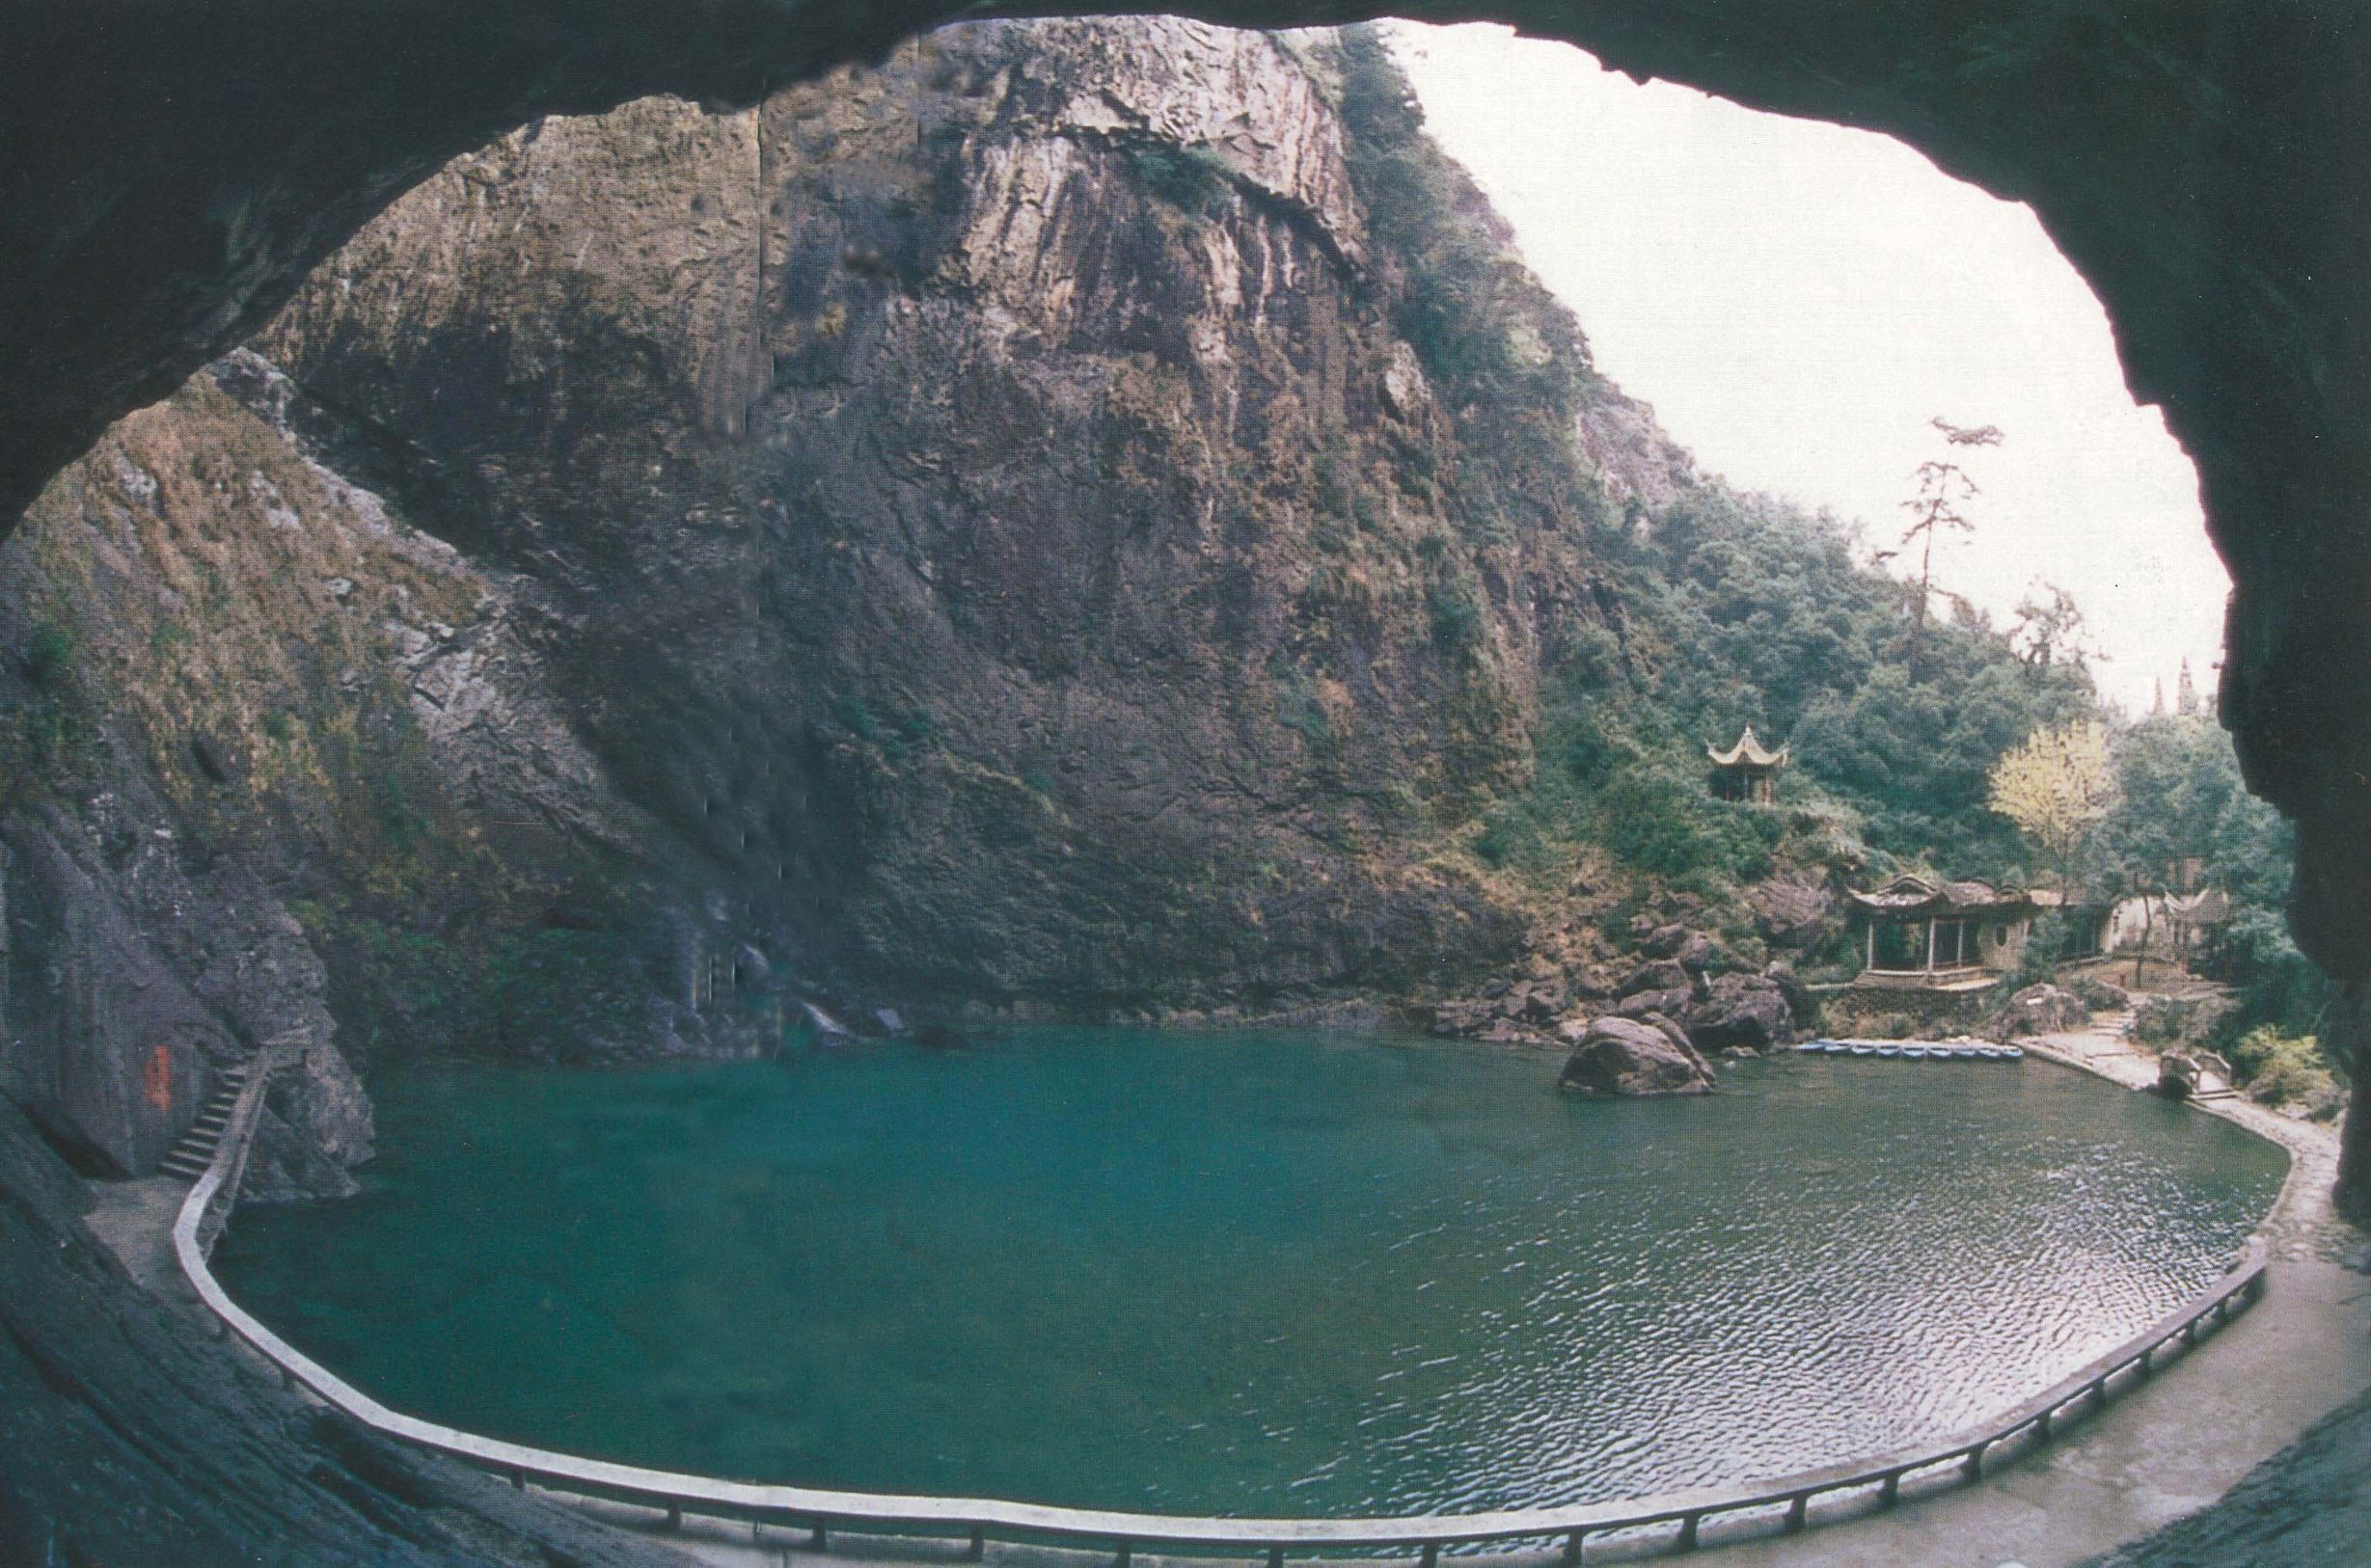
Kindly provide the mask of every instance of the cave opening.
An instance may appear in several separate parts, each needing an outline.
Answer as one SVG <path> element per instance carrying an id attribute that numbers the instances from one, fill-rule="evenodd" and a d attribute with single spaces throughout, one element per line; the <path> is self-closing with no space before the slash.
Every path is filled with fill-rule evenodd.
<path id="1" fill-rule="evenodd" d="M 2109 303 L 2134 385 L 2170 408 L 2183 441 L 2198 455 L 2217 536 L 2240 578 L 2230 615 L 2231 666 L 2221 683 L 2254 784 L 2304 821 L 2298 930 L 2307 948 L 2340 978 L 2360 969 L 2366 893 L 2357 765 L 2368 732 L 2355 683 L 2361 433 L 2344 412 L 2359 380 L 2360 213 L 2339 209 L 2360 187 L 2346 93 L 2292 86 L 2361 58 L 2360 41 L 2342 26 L 2277 12 L 2251 32 L 2201 14 L 2176 24 L 2101 20 L 2059 9 L 1885 34 L 1885 43 L 1812 28 L 1773 9 L 1744 18 L 1741 38 L 1705 36 L 1697 18 L 1638 16 L 1613 5 L 1556 24 L 1636 69 L 1701 82 L 1747 100 L 1886 127 L 1990 188 L 2023 196 L 2044 214 Z M 482 22 L 457 17 L 436 50 L 387 49 L 371 72 L 338 67 L 343 50 L 328 40 L 317 56 L 330 65 L 286 95 L 249 94 L 235 132 L 214 136 L 204 109 L 215 91 L 153 99 L 196 105 L 144 120 L 118 95 L 172 82 L 170 32 L 127 47 L 159 52 L 112 83 L 62 70 L 82 100 L 69 114 L 37 91 L 11 100 L 19 115 L 101 116 L 117 128 L 75 139 L 42 132 L 4 139 L 29 170 L 11 238 L 40 230 L 45 239 L 8 247 L 10 314 L 0 318 L 0 388 L 25 439 L 11 441 L 5 478 L 12 498 L 22 497 L 96 435 L 106 420 L 265 326 L 301 277 L 403 186 L 539 108 L 592 109 L 658 88 L 746 103 L 775 82 L 882 40 L 784 40 L 777 15 L 740 32 L 721 17 L 712 51 L 700 41 L 638 54 L 631 18 L 489 41 Z M 425 637 L 401 678 L 401 704 L 432 706 L 455 734 L 484 694 L 471 673 L 573 658 L 565 644 L 599 619 L 599 596 L 498 603 L 429 545 L 407 545 L 400 519 L 382 535 L 339 468 L 337 480 L 248 481 L 266 465 L 150 461 L 175 433 L 150 426 L 140 449 L 102 446 L 85 498 L 97 498 L 101 546 L 122 545 L 166 510 L 218 504 L 220 514 L 189 531 L 188 573 L 105 654 L 129 662 L 177 654 L 203 612 L 241 583 L 212 552 L 238 528 L 328 513 L 395 582 L 358 582 L 336 551 L 270 564 Z M 911 681 L 839 682 L 802 706 L 811 686 L 779 674 L 741 693 L 691 681 L 664 765 L 626 781 L 631 800 L 715 799 L 718 847 L 758 847 L 776 861 L 780 906 L 800 909 L 777 954 L 812 944 L 819 892 L 864 861 L 883 781 L 922 774 L 934 755 L 975 740 Z M 815 600 L 739 570 L 747 563 L 737 540 L 816 514 L 815 494 L 754 485 L 747 508 L 687 500 L 686 475 L 742 436 L 736 422 L 761 358 L 728 351 L 682 375 L 649 345 L 666 336 L 604 316 L 608 303 L 582 291 L 553 308 L 612 348 L 618 381 L 668 403 L 669 389 L 697 388 L 695 439 L 638 436 L 590 456 L 577 385 L 540 410 L 502 374 L 480 384 L 510 398 L 457 399 L 421 427 L 469 454 L 420 474 L 420 491 L 481 507 L 512 478 L 473 434 L 541 423 L 579 503 L 596 498 L 610 457 L 631 457 L 637 504 L 676 519 L 674 549 L 639 554 L 619 536 L 586 537 L 649 584 L 739 612 L 751 601 L 810 608 Z M 1356 566 L 1411 490 L 1372 483 L 1357 451 L 1334 451 L 1323 421 L 1357 387 L 1320 366 L 1309 379 L 1318 420 L 1304 480 L 1346 545 L 1337 574 L 1318 584 L 1353 656 L 1346 678 L 1293 650 L 1244 674 L 1257 679 L 1255 725 L 1276 750 L 1320 769 L 1366 766 L 1359 726 L 1375 655 L 1420 648 L 1447 684 L 1498 664 L 1510 646 L 1505 609 L 1539 584 L 1467 552 L 1456 532 L 1416 534 L 1422 636 L 1360 644 L 1377 613 Z M 1003 908 L 1025 911 L 1033 895 L 1076 884 L 1081 858 L 1092 866 L 1112 852 L 1105 845 L 1057 842 L 1043 830 L 1085 795 L 1129 791 L 1152 826 L 1129 850 L 1166 853 L 1161 757 L 1134 751 L 1108 713 L 1014 716 L 1000 766 L 910 805 L 906 821 L 934 813 L 958 836 L 1015 849 L 1036 880 L 991 890 Z M 1120 608 L 1141 641 L 1131 658 L 1190 677 L 1197 660 L 1174 638 L 1160 643 L 1162 608 L 1082 533 L 1065 541 L 1064 573 L 1037 577 L 1009 539 L 968 540 L 964 572 L 901 540 L 887 570 L 864 560 L 873 542 L 852 527 L 827 540 L 815 578 L 875 605 L 872 588 L 895 571 L 960 606 L 950 624 L 1005 638 L 1011 666 L 1040 684 L 1107 668 L 1113 649 L 1078 635 L 1037 636 L 1011 612 L 1016 602 Z M 1214 996 L 1113 991 L 1134 910 L 1108 907 L 1103 925 L 1022 943 L 981 942 L 941 921 L 952 886 L 925 852 L 897 895 L 1000 999 L 1052 984 L 1149 1012 L 1211 1013 Z M 607 761 L 600 747 L 553 751 L 551 796 L 501 802 L 498 822 L 540 886 L 595 884 L 592 897 L 632 878 L 645 824 L 586 785 Z M 341 634 L 316 643 L 321 668 L 268 669 L 257 711 L 205 719 L 239 743 L 222 743 L 209 727 L 179 753 L 200 759 L 204 789 L 227 794 L 275 768 L 290 778 L 318 763 L 345 784 L 337 728 L 317 730 L 308 705 L 351 673 L 375 669 Z M 880 243 L 873 234 L 836 234 L 829 265 L 846 276 L 819 294 L 789 355 L 768 352 L 762 379 L 819 405 L 847 385 L 834 354 L 878 351 L 890 298 L 947 258 Z M 395 852 L 379 870 L 427 875 L 411 888 L 481 887 L 464 866 L 425 864 L 447 820 L 437 774 L 366 726 L 352 760 L 357 810 L 337 831 L 349 842 Z M 1481 722 L 1446 731 L 1455 746 L 1406 771 L 1362 816 L 1321 825 L 1349 845 L 1491 796 L 1512 778 L 1504 737 Z M 1440 984 L 1460 986 L 1472 972 L 1453 933 L 1481 928 L 1493 942 L 1517 939 L 1492 909 L 1452 897 L 1397 899 L 1372 927 L 1322 943 L 1328 974 L 1372 974 L 1381 955 L 1418 950 Z M 498 961 L 505 1005 L 531 1011 L 564 997 L 586 1030 L 615 1028 L 601 982 L 619 971 L 615 933 L 564 931 L 487 957 Z M 1112 164 L 1186 226 L 1277 198 L 1240 171 L 1127 154 Z M 1158 378 L 1109 412 L 1127 438 L 1098 450 L 1098 479 L 1137 487 L 1128 505 L 1139 521 L 1164 515 L 1158 469 L 1130 466 L 1170 392 Z M 794 787 L 753 800 L 736 793 L 732 749 L 701 737 L 795 729 Z M 500 572 L 515 585 L 542 563 L 581 574 L 586 561 L 553 547 L 554 523 L 521 507 L 504 522 Z M 658 617 L 619 630 L 606 661 L 652 646 L 695 648 L 700 661 L 729 661 L 717 622 Z M 967 428 L 1026 434 L 1013 386 L 948 380 Z M 919 182 L 900 184 L 886 162 L 832 192 L 857 203 L 900 203 L 900 217 L 935 213 L 946 192 Z M 1460 848 L 1495 872 L 1537 855 L 1532 828 L 1519 815 L 1480 823 Z M 436 347 L 438 372 L 527 362 L 536 351 L 490 328 L 465 350 L 457 338 Z M 1220 625 L 1258 629 L 1279 609 L 1239 573 L 1213 585 L 1209 603 Z M 422 953 L 403 922 L 307 932 L 327 949 Z M 1323 899 L 1188 906 L 1184 929 L 1292 917 Z M 277 392 L 270 357 L 232 364 L 226 395 L 266 425 Z M 106 854 L 128 862 L 160 807 L 140 797 L 97 827 Z M 65 682 L 43 608 L 22 617 L 25 655 L 11 673 Z M 368 413 L 388 383 L 369 384 L 367 353 L 343 362 L 363 393 L 298 419 L 317 419 L 316 441 L 343 418 Z M 1560 735 L 1559 760 L 1581 770 L 1621 766 L 1621 736 Z M 1287 263 L 1340 240 L 1309 228 L 1309 210 L 1282 226 L 1265 259 Z M 923 953 L 895 951 L 900 920 L 854 924 L 877 960 L 918 971 Z M 698 193 L 682 207 L 699 225 L 733 224 L 731 184 Z M 564 701 L 527 706 L 529 744 L 565 741 Z M 1213 505 L 1213 537 L 1257 540 L 1274 521 Z M 173 847 L 188 875 L 222 854 L 225 840 L 185 834 Z M 265 620 L 318 625 L 315 607 L 259 590 Z M 498 197 L 506 170 L 485 165 L 450 212 Z M 828 814 L 840 830 L 809 849 L 782 826 Z M 341 135 L 286 135 L 335 98 Z M 1260 996 L 1297 995 L 1308 971 L 1263 975 Z M 2351 1051 L 2351 1000 L 2328 1013 L 2327 1037 Z M 589 872 L 573 858 L 572 837 L 601 843 L 613 857 Z M 1677 863 L 1692 851 L 1648 836 L 1636 848 Z M 933 479 L 923 451 L 893 453 L 924 487 Z M 1591 641 L 1556 651 L 1584 662 L 1622 656 Z M 179 52 L 210 68 L 236 60 L 235 47 Z M 1139 326 L 1158 367 L 1160 309 Z M 328 332 L 314 346 L 332 358 L 360 345 Z M 80 160 L 96 170 L 49 183 L 42 174 Z M 1293 927 L 1278 947 L 1296 953 L 1312 928 Z M 528 63 L 540 48 L 567 58 L 560 68 Z M 586 661 L 575 699 L 596 702 Z M 682 128 L 644 122 L 654 146 Z M 433 985 L 405 989 L 407 1005 L 437 994 Z M 177 142 L 173 157 L 150 157 L 157 137 Z M 374 1005 L 382 995 L 341 996 L 339 1006 Z M 53 59 L 55 51 L 16 50 L 15 60 Z M 1602 604 L 1610 590 L 1591 583 L 1586 597 Z"/>

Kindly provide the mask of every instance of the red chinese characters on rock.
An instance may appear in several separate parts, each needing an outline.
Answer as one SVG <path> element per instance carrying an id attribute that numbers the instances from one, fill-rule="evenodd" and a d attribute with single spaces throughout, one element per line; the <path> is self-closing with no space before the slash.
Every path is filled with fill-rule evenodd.
<path id="1" fill-rule="evenodd" d="M 159 1043 L 152 1047 L 144 1068 L 144 1091 L 147 1103 L 151 1109 L 161 1113 L 170 1110 L 173 1100 L 173 1072 L 170 1045 Z"/>

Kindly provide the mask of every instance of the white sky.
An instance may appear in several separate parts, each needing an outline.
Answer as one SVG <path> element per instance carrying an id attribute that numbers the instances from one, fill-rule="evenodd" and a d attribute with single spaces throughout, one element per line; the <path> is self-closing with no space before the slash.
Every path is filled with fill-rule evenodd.
<path id="1" fill-rule="evenodd" d="M 1977 532 L 1937 550 L 1936 581 L 1990 609 L 2001 625 L 2037 577 L 2066 587 L 2087 615 L 2103 692 L 2142 713 L 2162 676 L 2169 703 L 2183 656 L 2211 697 L 2228 579 L 2207 541 L 2192 466 L 2153 408 L 2136 407 L 2123 383 L 2104 311 L 2028 209 L 1947 177 L 1916 151 L 1878 134 L 1759 113 L 1671 84 L 1635 85 L 1569 45 L 1519 39 L 1501 27 L 1392 25 L 1438 142 L 1470 170 L 1515 230 L 1529 264 L 1578 315 L 1600 369 L 1646 402 L 1707 471 L 1861 521 L 1876 545 L 1897 540 L 1918 463 L 1943 449 L 1927 419 L 2002 426 L 2007 445 L 1957 453 L 1985 492 L 1966 506 Z"/>

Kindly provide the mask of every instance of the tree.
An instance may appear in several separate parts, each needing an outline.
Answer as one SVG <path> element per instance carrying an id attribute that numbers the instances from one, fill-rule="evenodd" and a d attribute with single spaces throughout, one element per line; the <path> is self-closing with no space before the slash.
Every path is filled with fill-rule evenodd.
<path id="1" fill-rule="evenodd" d="M 1915 517 L 1895 551 L 1880 553 L 1876 558 L 1881 563 L 1917 545 L 1921 554 L 1909 663 L 1914 679 L 1918 673 L 1933 590 L 1932 576 L 1933 548 L 1938 531 L 1973 532 L 1974 522 L 1958 508 L 1980 493 L 1973 478 L 1954 460 L 1930 458 L 1916 471 L 1917 495 L 1902 503 Z M 1959 427 L 1938 417 L 1929 420 L 1951 447 L 1997 446 L 2006 438 L 1997 426 Z"/>
<path id="2" fill-rule="evenodd" d="M 2072 596 L 2060 586 L 2038 581 L 2015 608 L 2015 626 L 2009 635 L 2020 657 L 2039 671 L 2059 663 L 2085 664 L 2090 655 L 2085 644 L 2085 619 Z"/>
<path id="3" fill-rule="evenodd" d="M 1989 774 L 1988 803 L 1994 811 L 2013 822 L 2035 845 L 2058 871 L 2061 889 L 2072 892 L 2075 869 L 2094 831 L 2116 800 L 2116 785 L 2102 726 L 2093 720 L 2080 720 L 2038 729 L 2000 758 Z"/>
<path id="4" fill-rule="evenodd" d="M 2248 793 L 2227 735 L 2210 717 L 2166 715 L 2136 722 L 2116 736 L 2114 749 L 2120 799 L 2101 835 L 2108 857 L 2134 877 L 2159 884 L 2170 879 L 2169 868 L 2186 857 L 2202 859 L 2206 881 L 2245 904 L 2276 909 L 2285 898 L 2292 865 L 2289 829 L 2272 806 Z"/>

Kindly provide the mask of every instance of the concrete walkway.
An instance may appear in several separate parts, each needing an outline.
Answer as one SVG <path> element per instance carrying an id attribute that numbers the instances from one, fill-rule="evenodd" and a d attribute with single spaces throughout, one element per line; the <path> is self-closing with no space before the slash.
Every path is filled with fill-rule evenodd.
<path id="1" fill-rule="evenodd" d="M 2275 1261 L 2264 1301 L 2095 1416 L 2062 1422 L 2059 1440 L 2002 1461 L 1980 1484 L 1933 1486 L 1881 1514 L 1849 1500 L 1814 1510 L 1821 1520 L 1858 1511 L 1866 1516 L 1791 1536 L 1768 1533 L 1775 1521 L 1705 1528 L 1705 1548 L 1685 1560 L 1731 1568 L 2069 1568 L 2209 1503 L 2327 1413 L 2371 1387 L 2371 1279 L 2345 1265 L 2362 1262 L 2367 1238 L 2331 1213 L 2328 1199 L 2337 1152 L 2334 1129 L 2286 1119 L 2242 1099 L 2196 1107 L 2240 1122 L 2291 1149 L 2293 1168 L 2264 1231 Z M 962 1543 L 833 1536 L 829 1554 L 810 1551 L 804 1532 L 692 1518 L 668 1544 L 722 1568 L 835 1558 L 919 1565 L 962 1561 Z M 169 1229 L 186 1187 L 175 1180 L 94 1184 L 101 1203 L 89 1221 L 144 1285 L 177 1303 L 188 1298 L 170 1255 Z M 2114 1017 L 2087 1030 L 2025 1041 L 2032 1055 L 2136 1088 L 2154 1086 L 2155 1058 L 2129 1045 Z M 991 1544 L 987 1560 L 1003 1568 L 1073 1568 L 1110 1560 L 1106 1554 Z M 661 1532 L 655 1510 L 571 1499 L 584 1512 L 632 1530 Z M 1593 1542 L 1590 1562 L 1659 1555 L 1652 1541 L 1632 1550 Z M 1210 1562 L 1137 1554 L 1144 1568 Z M 1545 1565 L 1553 1552 L 1525 1555 Z"/>
<path id="2" fill-rule="evenodd" d="M 2070 1568 L 2215 1500 L 2258 1463 L 2293 1442 L 2312 1421 L 2371 1385 L 2371 1279 L 2330 1262 L 2280 1262 L 2262 1303 L 2093 1417 L 2063 1425 L 2060 1439 L 2004 1462 L 1975 1486 L 1949 1484 L 1878 1514 L 1864 1504 L 1824 1504 L 1814 1517 L 1835 1521 L 1793 1537 L 1769 1533 L 1715 1544 L 1741 1527 L 1706 1528 L 1704 1548 L 1684 1560 L 1721 1568 Z M 833 1538 L 830 1554 L 815 1554 L 801 1531 L 768 1528 L 753 1543 L 749 1527 L 694 1520 L 670 1543 L 718 1568 L 743 1568 L 842 1556 L 890 1564 L 947 1564 L 961 1559 L 962 1543 Z M 1110 1562 L 1105 1554 L 991 1544 L 987 1560 L 1003 1568 L 1073 1568 Z M 586 1508 L 629 1528 L 655 1528 L 654 1511 L 596 1502 Z M 1646 1542 L 1636 1552 L 1592 1543 L 1590 1562 L 1634 1560 L 1664 1554 Z M 1210 1561 L 1138 1555 L 1144 1568 Z M 1554 1562 L 1553 1552 L 1524 1554 L 1536 1566 Z M 1767 1531 L 1776 1520 L 1742 1527 Z"/>

